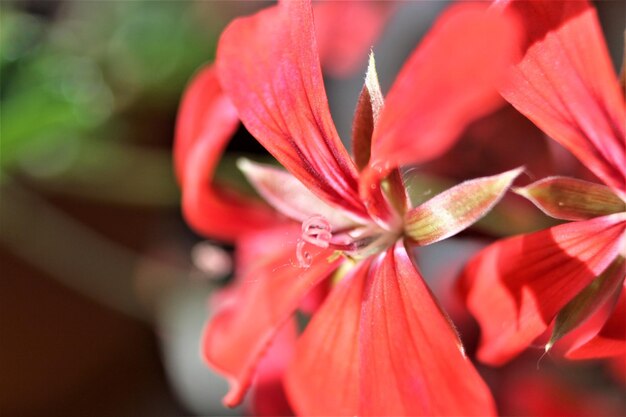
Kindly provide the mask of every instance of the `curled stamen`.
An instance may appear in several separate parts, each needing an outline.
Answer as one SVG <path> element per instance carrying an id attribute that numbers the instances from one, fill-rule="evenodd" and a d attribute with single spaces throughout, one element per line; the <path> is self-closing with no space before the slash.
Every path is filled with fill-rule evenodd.
<path id="1" fill-rule="evenodd" d="M 296 251 L 296 255 L 299 268 L 307 268 L 311 266 L 313 258 L 312 254 L 304 249 L 306 242 L 300 239 L 297 244 Z"/>
<path id="2" fill-rule="evenodd" d="M 302 222 L 302 233 L 301 238 L 305 241 L 321 248 L 328 248 L 331 238 L 332 238 L 331 227 L 328 221 L 323 216 L 314 216 Z"/>

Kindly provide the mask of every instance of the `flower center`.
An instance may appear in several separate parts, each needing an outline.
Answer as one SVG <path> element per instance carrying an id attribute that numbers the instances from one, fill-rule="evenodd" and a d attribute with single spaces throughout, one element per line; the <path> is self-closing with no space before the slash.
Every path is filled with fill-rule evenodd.
<path id="1" fill-rule="evenodd" d="M 387 231 L 372 223 L 367 225 L 359 225 L 348 229 L 333 231 L 331 225 L 326 218 L 320 215 L 315 215 L 302 222 L 302 232 L 296 247 L 296 254 L 299 267 L 308 268 L 312 263 L 314 256 L 308 249 L 309 245 L 324 249 L 330 248 L 335 249 L 335 256 L 343 255 L 353 259 L 362 259 L 382 251 L 393 244 L 402 235 L 402 231 Z"/>

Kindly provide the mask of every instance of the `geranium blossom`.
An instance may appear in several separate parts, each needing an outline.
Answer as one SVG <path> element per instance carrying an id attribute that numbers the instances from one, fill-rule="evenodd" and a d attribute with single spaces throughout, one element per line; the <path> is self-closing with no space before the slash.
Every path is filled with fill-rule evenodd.
<path id="1" fill-rule="evenodd" d="M 181 108 L 176 160 L 183 189 L 183 207 L 196 229 L 238 243 L 238 275 L 228 299 L 208 324 L 203 341 L 203 354 L 208 363 L 228 377 L 232 387 L 224 402 L 232 407 L 241 401 L 268 346 L 281 327 L 293 325 L 290 318 L 317 286 L 327 281 L 333 288 L 300 337 L 284 378 L 289 400 L 297 413 L 307 415 L 489 415 L 495 412 L 490 392 L 464 353 L 455 330 L 430 293 L 410 255 L 409 246 L 430 244 L 454 235 L 478 220 L 502 197 L 521 169 L 461 183 L 414 208 L 410 206 L 398 166 L 432 159 L 447 150 L 468 123 L 500 105 L 495 88 L 518 48 L 517 22 L 507 15 L 485 11 L 481 5 L 459 5 L 447 10 L 406 64 L 385 99 L 381 93 L 372 56 L 355 116 L 352 159 L 338 137 L 328 109 L 315 36 L 312 10 L 309 2 L 288 1 L 231 23 L 220 39 L 215 67 L 203 71 L 191 85 Z M 252 135 L 287 169 L 241 160 L 239 166 L 267 205 L 208 183 L 220 153 L 237 125 L 237 116 Z"/>
<path id="2" fill-rule="evenodd" d="M 528 41 L 524 57 L 512 69 L 501 95 L 547 134 L 568 149 L 606 185 L 601 185 L 566 177 L 550 177 L 518 190 L 547 214 L 558 219 L 573 221 L 550 229 L 501 241 L 485 249 L 470 262 L 465 273 L 463 284 L 466 288 L 467 305 L 481 325 L 482 341 L 478 355 L 481 360 L 491 364 L 502 364 L 527 347 L 554 322 L 554 328 L 546 349 L 591 317 L 616 306 L 612 316 L 594 323 L 569 350 L 569 357 L 597 357 L 621 355 L 622 362 L 626 351 L 625 296 L 624 288 L 626 246 L 625 133 L 626 114 L 623 94 L 611 64 L 594 8 L 585 1 L 502 1 L 497 6 L 519 12 L 528 28 Z"/>

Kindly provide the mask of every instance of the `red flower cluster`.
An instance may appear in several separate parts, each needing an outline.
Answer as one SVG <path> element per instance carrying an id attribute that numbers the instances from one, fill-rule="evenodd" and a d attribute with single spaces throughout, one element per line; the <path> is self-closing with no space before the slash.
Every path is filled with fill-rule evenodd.
<path id="1" fill-rule="evenodd" d="M 305 415 L 494 415 L 496 411 L 490 392 L 465 354 L 455 329 L 426 285 L 411 255 L 411 247 L 428 245 L 457 234 L 484 216 L 502 197 L 522 170 L 518 168 L 498 175 L 466 181 L 416 206 L 410 202 L 401 167 L 434 159 L 451 147 L 468 124 L 500 106 L 501 95 L 554 139 L 572 151 L 606 186 L 563 177 L 552 177 L 516 190 L 552 217 L 575 221 L 533 234 L 515 237 L 488 247 L 470 262 L 461 280 L 468 307 L 480 323 L 484 335 L 478 358 L 493 365 L 511 359 L 556 321 L 549 346 L 594 315 L 605 314 L 580 334 L 568 354 L 579 357 L 624 354 L 624 253 L 626 221 L 624 179 L 624 99 L 610 64 L 594 11 L 587 2 L 502 1 L 487 9 L 485 5 L 463 4 L 448 8 L 409 58 L 385 98 L 381 93 L 372 54 L 353 123 L 351 156 L 344 147 L 331 120 L 321 68 L 349 69 L 359 57 L 340 50 L 364 51 L 376 36 L 392 6 L 363 3 L 311 6 L 310 2 L 293 0 L 231 22 L 220 38 L 215 64 L 201 71 L 190 85 L 181 105 L 175 148 L 176 171 L 183 190 L 183 211 L 189 223 L 202 234 L 236 244 L 236 277 L 206 329 L 202 349 L 206 362 L 229 378 L 232 387 L 224 403 L 238 405 L 257 373 L 260 381 L 281 381 L 294 412 Z M 238 166 L 263 200 L 243 194 L 213 180 L 218 160 L 241 122 L 285 169 L 241 159 Z M 353 49 L 330 40 L 331 20 L 342 14 L 332 7 L 352 8 L 352 13 L 373 18 L 371 26 L 352 40 Z M 299 336 L 294 315 L 299 310 L 312 317 Z M 613 316 L 607 318 L 621 291 Z"/>

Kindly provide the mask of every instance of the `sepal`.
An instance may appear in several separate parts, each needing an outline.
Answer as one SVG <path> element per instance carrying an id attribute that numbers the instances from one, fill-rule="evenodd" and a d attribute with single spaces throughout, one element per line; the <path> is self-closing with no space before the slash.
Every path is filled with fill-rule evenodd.
<path id="1" fill-rule="evenodd" d="M 586 220 L 596 217 L 626 211 L 626 203 L 615 194 L 609 187 L 573 178 L 555 176 L 543 179 L 521 188 L 513 188 L 514 192 L 528 199 L 547 215 L 558 219 L 575 221 Z"/>
<path id="2" fill-rule="evenodd" d="M 405 233 L 411 240 L 421 246 L 430 244 L 439 241 L 456 234 L 470 226 L 481 218 L 500 200 L 516 178 L 517 178 L 524 168 L 518 168 L 498 175 L 469 180 L 464 182 L 441 193 L 405 214 Z"/>
<path id="3" fill-rule="evenodd" d="M 546 351 L 550 350 L 556 342 L 583 323 L 595 313 L 598 309 L 612 298 L 614 298 L 614 303 L 619 295 L 623 285 L 625 272 L 624 267 L 625 258 L 619 255 L 608 268 L 564 307 L 559 313 L 556 318 L 554 327 L 549 341 L 545 347 Z"/>

